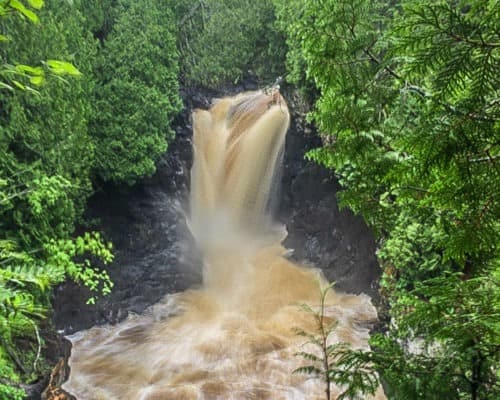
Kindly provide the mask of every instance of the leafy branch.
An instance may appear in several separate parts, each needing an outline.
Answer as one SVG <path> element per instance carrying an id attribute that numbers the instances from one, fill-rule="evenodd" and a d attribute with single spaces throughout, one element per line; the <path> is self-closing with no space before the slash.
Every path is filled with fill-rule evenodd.
<path id="1" fill-rule="evenodd" d="M 45 82 L 47 73 L 60 77 L 67 75 L 74 76 L 81 76 L 80 72 L 75 66 L 68 62 L 50 59 L 42 62 L 42 66 L 36 67 L 22 64 L 11 65 L 7 63 L 3 64 L 0 68 L 0 89 L 5 89 L 12 91 L 18 89 L 38 93 L 32 86 L 39 87 Z M 0 4 L 0 18 L 4 17 L 10 14 L 16 14 L 26 19 L 35 24 L 39 23 L 39 18 L 36 12 L 42 9 L 44 2 L 43 0 L 28 0 L 28 4 L 33 10 L 29 9 L 21 0 L 3 0 Z M 0 42 L 8 42 L 9 38 L 4 35 L 0 35 Z"/>
<path id="2" fill-rule="evenodd" d="M 336 399 L 341 400 L 357 398 L 359 396 L 369 394 L 373 395 L 379 386 L 377 374 L 371 365 L 369 357 L 371 353 L 360 350 L 352 350 L 348 343 L 338 343 L 330 344 L 329 338 L 337 326 L 337 322 L 326 315 L 326 298 L 334 283 L 320 289 L 320 303 L 316 310 L 308 304 L 301 304 L 300 307 L 303 311 L 312 316 L 315 322 L 315 330 L 310 332 L 299 329 L 295 330 L 298 335 L 308 339 L 304 345 L 312 345 L 316 352 L 304 351 L 295 354 L 310 363 L 296 369 L 293 373 L 302 373 L 316 376 L 322 379 L 325 385 L 325 400 L 331 400 L 331 385 L 335 384 L 345 388 Z"/>

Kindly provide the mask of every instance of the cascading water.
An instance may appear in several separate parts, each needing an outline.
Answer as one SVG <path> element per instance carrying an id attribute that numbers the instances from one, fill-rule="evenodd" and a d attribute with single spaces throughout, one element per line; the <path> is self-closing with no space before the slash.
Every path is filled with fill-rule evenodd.
<path id="1" fill-rule="evenodd" d="M 304 349 L 304 339 L 294 333 L 294 328 L 314 332 L 314 320 L 296 305 L 302 303 L 317 306 L 319 299 L 319 287 L 327 284 L 316 269 L 299 267 L 283 257 L 285 250 L 280 244 L 285 235 L 285 229 L 272 224 L 269 212 L 270 194 L 277 183 L 278 170 L 289 120 L 287 105 L 279 93 L 274 91 L 246 93 L 219 101 L 208 110 L 198 110 L 193 113 L 194 131 L 193 139 L 194 159 L 192 170 L 189 227 L 204 258 L 204 287 L 169 296 L 140 316 L 134 315 L 118 325 L 98 327 L 72 335 L 71 377 L 63 387 L 81 400 L 215 400 L 264 399 L 309 400 L 324 399 L 324 386 L 319 379 L 292 373 L 303 362 L 294 354 Z M 368 297 L 340 294 L 331 291 L 327 299 L 327 315 L 339 323 L 330 338 L 332 342 L 348 342 L 355 348 L 367 348 L 368 330 L 367 325 L 377 317 Z M 338 387 L 332 387 L 332 399 L 341 391 Z M 385 399 L 380 389 L 374 399 Z"/>

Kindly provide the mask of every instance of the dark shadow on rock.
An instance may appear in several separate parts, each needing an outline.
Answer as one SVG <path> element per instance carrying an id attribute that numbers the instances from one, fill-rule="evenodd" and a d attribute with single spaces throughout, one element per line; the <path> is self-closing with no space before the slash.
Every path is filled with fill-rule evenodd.
<path id="1" fill-rule="evenodd" d="M 201 282 L 201 263 L 187 227 L 184 214 L 187 199 L 189 170 L 191 163 L 191 128 L 187 110 L 173 122 L 177 137 L 169 146 L 169 152 L 158 162 L 156 174 L 131 188 L 121 188 L 103 185 L 89 201 L 86 219 L 98 221 L 92 229 L 102 231 L 105 238 L 113 243 L 115 259 L 106 269 L 115 285 L 110 295 L 99 298 L 95 305 L 87 305 L 86 301 L 91 295 L 87 289 L 70 282 L 63 284 L 54 293 L 54 322 L 58 329 L 67 334 L 99 324 L 119 322 L 130 313 L 140 313 L 169 293 L 178 292 Z"/>
<path id="2" fill-rule="evenodd" d="M 58 364 L 60 361 L 66 365 L 71 353 L 71 342 L 56 332 L 50 320 L 45 320 L 40 326 L 40 334 L 44 341 L 44 345 L 42 348 L 41 354 L 43 361 L 46 365 L 51 366 Z M 49 383 L 49 375 L 48 372 L 44 378 L 31 384 L 24 384 L 20 387 L 26 392 L 26 400 L 39 400 L 42 398 L 41 394 L 47 387 Z M 69 374 L 69 369 L 68 371 L 68 375 L 63 378 L 66 379 Z"/>
<path id="3" fill-rule="evenodd" d="M 287 248 L 294 249 L 291 259 L 320 268 L 328 279 L 336 282 L 335 287 L 339 290 L 358 294 L 363 292 L 378 300 L 378 282 L 381 272 L 375 256 L 376 244 L 372 233 L 361 218 L 347 209 L 339 210 L 336 194 L 341 188 L 332 172 L 304 158 L 305 153 L 309 150 L 320 146 L 321 142 L 311 126 L 305 123 L 302 117 L 292 117 L 292 125 L 287 137 L 282 185 L 283 197 L 279 217 L 287 226 L 288 236 L 284 243 Z"/>

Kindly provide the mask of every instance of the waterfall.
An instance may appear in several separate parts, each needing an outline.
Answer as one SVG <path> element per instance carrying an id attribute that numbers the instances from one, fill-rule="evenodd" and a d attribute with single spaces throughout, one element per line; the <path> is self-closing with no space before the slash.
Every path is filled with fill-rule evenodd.
<path id="1" fill-rule="evenodd" d="M 278 167 L 289 123 L 289 114 L 285 101 L 278 92 L 268 96 L 262 92 L 252 92 L 229 98 L 221 99 L 209 110 L 196 110 L 193 114 L 193 140 L 194 162 L 191 173 L 191 191 L 190 195 L 191 215 L 190 222 L 195 238 L 202 243 L 206 238 L 204 234 L 207 227 L 218 229 L 221 216 L 227 217 L 226 223 L 236 230 L 241 231 L 265 222 L 268 218 L 266 210 L 272 185 L 279 184 L 273 178 Z"/>
<path id="2" fill-rule="evenodd" d="M 328 284 L 317 269 L 298 266 L 284 257 L 286 250 L 280 245 L 286 234 L 285 229 L 273 222 L 270 207 L 277 186 L 286 133 L 290 118 L 286 102 L 277 90 L 244 93 L 218 100 L 209 110 L 196 110 L 193 114 L 193 144 L 194 160 L 192 170 L 188 226 L 204 259 L 203 286 L 168 296 L 141 315 L 131 315 L 120 324 L 93 328 L 70 337 L 73 344 L 70 379 L 63 387 L 81 400 L 175 400 L 229 400 L 258 399 L 315 400 L 324 398 L 324 386 L 321 380 L 292 372 L 304 363 L 294 354 L 303 350 L 314 352 L 314 348 L 304 347 L 304 338 L 296 335 L 294 329 L 314 332 L 315 320 L 297 305 L 307 304 L 314 308 L 319 303 L 319 288 Z M 331 290 L 327 298 L 326 312 L 330 321 L 337 321 L 337 326 L 330 338 L 331 342 L 348 342 L 355 348 L 367 348 L 368 324 L 376 318 L 376 313 L 367 296 L 337 293 Z M 333 397 L 341 392 L 341 388 L 331 387 Z M 385 399 L 381 389 L 374 398 Z"/>
<path id="3" fill-rule="evenodd" d="M 277 242 L 284 237 L 284 228 L 273 224 L 269 206 L 273 187 L 279 186 L 280 182 L 276 178 L 279 174 L 286 134 L 290 119 L 287 105 L 278 91 L 267 94 L 260 90 L 218 100 L 209 110 L 196 110 L 193 114 L 193 148 L 194 158 L 191 174 L 190 209 L 189 228 L 204 257 L 204 288 L 233 289 L 245 272 L 247 255 L 266 244 Z M 234 277 L 234 285 L 224 283 L 229 277 Z M 228 258 L 233 258 L 233 262 L 227 263 Z M 239 254 L 240 260 L 234 260 Z M 276 234 L 281 236 L 277 241 Z"/>

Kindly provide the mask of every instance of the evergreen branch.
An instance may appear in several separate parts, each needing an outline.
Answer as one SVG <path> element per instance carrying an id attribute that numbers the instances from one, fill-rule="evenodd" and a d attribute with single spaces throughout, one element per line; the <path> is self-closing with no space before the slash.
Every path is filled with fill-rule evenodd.
<path id="1" fill-rule="evenodd" d="M 404 83 L 404 89 L 418 94 L 424 98 L 428 98 L 433 99 L 432 95 L 424 89 L 414 85 L 409 84 L 408 81 L 388 66 L 383 66 L 383 69 L 396 79 Z M 367 54 L 370 59 L 371 60 L 378 65 L 382 65 L 382 61 L 377 58 L 369 49 L 363 49 L 364 53 Z M 438 101 L 438 104 L 442 105 L 451 111 L 456 112 L 456 108 L 450 104 Z"/>
<path id="2" fill-rule="evenodd" d="M 460 36 L 453 32 L 441 27 L 440 24 L 434 26 L 442 33 L 448 36 L 457 42 L 465 43 L 473 46 L 486 48 L 493 49 L 500 47 L 500 43 L 494 42 L 485 42 L 481 36 L 481 40 L 476 40 L 466 37 Z"/>
<path id="3" fill-rule="evenodd" d="M 434 96 L 423 88 L 411 84 L 393 69 L 387 66 L 384 66 L 381 60 L 376 55 L 371 52 L 369 48 L 366 48 L 362 51 L 368 56 L 371 61 L 380 66 L 390 75 L 399 81 L 404 83 L 404 89 L 418 94 L 424 98 L 435 100 Z M 455 106 L 438 100 L 437 103 L 453 113 L 475 119 L 487 122 L 495 122 L 499 120 L 496 118 L 489 118 L 479 113 L 469 113 L 465 114 L 457 110 Z M 487 109 L 498 103 L 498 99 L 495 99 L 485 107 Z M 354 38 L 356 38 L 353 30 L 351 28 L 351 32 Z"/>
<path id="4" fill-rule="evenodd" d="M 368 48 L 364 48 L 363 51 L 369 58 L 373 62 L 378 65 L 382 65 L 382 63 Z M 383 69 L 389 73 L 392 76 L 398 80 L 402 81 L 404 79 L 392 69 L 384 65 Z"/>
<path id="5" fill-rule="evenodd" d="M 408 81 L 391 68 L 387 66 L 383 66 L 383 70 L 387 72 L 393 77 L 399 81 L 404 82 L 405 88 L 418 94 L 426 98 L 432 96 L 428 92 L 421 88 L 417 86 L 412 85 L 408 85 Z M 371 46 L 363 49 L 363 51 L 369 58 L 372 61 L 379 66 L 383 65 L 382 61 L 369 49 L 373 47 L 373 43 Z M 349 27 L 353 39 L 356 39 L 356 35 L 352 26 Z"/>
<path id="6" fill-rule="evenodd" d="M 444 28 L 439 21 L 439 15 L 436 8 L 431 7 L 430 10 L 433 16 L 434 24 L 431 23 L 431 21 L 425 18 L 425 13 L 415 13 L 422 18 L 423 21 L 428 22 L 425 24 L 436 29 L 441 33 L 451 38 L 457 42 L 466 43 L 470 45 L 475 46 L 486 48 L 495 48 L 500 47 L 500 43 L 494 42 L 486 42 L 480 33 L 480 40 L 475 40 L 468 37 L 461 36 L 455 33 L 449 29 Z M 461 19 L 462 15 L 457 15 L 456 11 L 451 9 L 445 9 L 445 11 L 450 13 L 459 19 Z M 462 24 L 465 24 L 465 21 L 461 20 Z M 480 28 L 478 25 L 476 29 Z"/>
<path id="7" fill-rule="evenodd" d="M 491 204 L 493 200 L 493 196 L 489 198 L 488 198 L 486 202 L 482 208 L 479 215 L 478 216 L 476 222 L 476 227 L 480 228 L 479 227 L 482 221 L 484 216 L 489 209 Z"/>
<path id="8" fill-rule="evenodd" d="M 305 359 L 316 362 L 322 361 L 322 358 L 319 357 L 311 353 L 305 352 L 299 352 L 294 354 L 295 356 L 299 356 L 304 358 Z"/>

